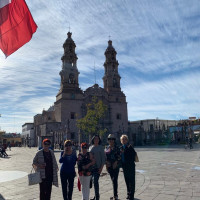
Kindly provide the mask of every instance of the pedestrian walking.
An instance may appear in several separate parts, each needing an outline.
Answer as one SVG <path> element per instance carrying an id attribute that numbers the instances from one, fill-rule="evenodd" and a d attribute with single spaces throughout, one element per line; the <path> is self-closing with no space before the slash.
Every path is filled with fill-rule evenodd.
<path id="1" fill-rule="evenodd" d="M 88 144 L 86 143 L 82 143 L 81 146 L 81 151 L 78 155 L 78 161 L 77 159 L 78 169 L 79 179 L 82 186 L 82 200 L 89 200 L 90 188 L 90 183 L 92 175 L 92 170 L 95 163 L 95 161 L 92 155 L 92 154 L 87 151 L 88 149 Z"/>
<path id="2" fill-rule="evenodd" d="M 76 147 L 73 141 L 71 141 L 72 143 L 72 151 L 77 157 Z"/>
<path id="3" fill-rule="evenodd" d="M 11 152 L 11 144 L 9 142 L 8 147 Z"/>
<path id="4" fill-rule="evenodd" d="M 80 154 L 81 151 L 81 147 L 82 146 L 78 145 L 78 150 Z"/>
<path id="5" fill-rule="evenodd" d="M 59 146 L 59 150 L 61 150 L 61 147 L 62 143 L 60 141 Z"/>
<path id="6" fill-rule="evenodd" d="M 66 140 L 64 144 L 64 151 L 61 152 L 61 155 L 59 161 L 62 164 L 60 172 L 60 176 L 61 180 L 63 197 L 64 200 L 72 200 L 73 189 L 74 183 L 74 179 L 76 175 L 75 168 L 76 163 L 77 159 L 76 155 L 73 153 L 72 148 L 72 144 L 71 140 Z"/>
<path id="7" fill-rule="evenodd" d="M 104 166 L 106 159 L 104 150 L 101 144 L 101 140 L 99 136 L 100 135 L 94 135 L 91 141 L 92 146 L 91 146 L 89 151 L 91 152 L 93 156 L 95 161 L 95 165 L 94 169 L 92 173 L 94 185 L 94 187 L 95 197 L 91 199 L 93 200 L 98 200 L 100 199 L 99 190 L 99 178 Z"/>
<path id="8" fill-rule="evenodd" d="M 106 168 L 110 176 L 112 182 L 113 188 L 113 192 L 114 196 L 109 199 L 119 200 L 118 199 L 118 181 L 119 169 L 121 160 L 120 151 L 119 147 L 117 147 L 116 140 L 114 134 L 109 134 L 107 139 L 109 144 L 105 151 L 106 155 Z"/>
<path id="9" fill-rule="evenodd" d="M 58 176 L 57 178 L 58 167 L 56 159 L 53 151 L 50 149 L 49 148 L 51 144 L 51 141 L 48 139 L 44 139 L 42 144 L 43 146 L 43 148 L 39 151 L 36 154 L 33 160 L 33 164 L 32 164 L 35 170 L 40 173 L 42 180 L 42 181 L 40 184 L 40 200 L 50 200 L 51 198 L 52 184 L 58 187 Z"/>
<path id="10" fill-rule="evenodd" d="M 192 142 L 193 144 L 193 139 L 191 135 L 190 134 L 189 141 L 189 145 L 190 149 L 193 149 L 193 145 Z"/>
<path id="11" fill-rule="evenodd" d="M 131 144 L 129 144 L 128 136 L 126 135 L 122 135 L 120 139 L 122 145 L 120 148 L 122 164 L 122 167 L 125 181 L 127 189 L 127 199 L 132 200 L 134 200 L 135 186 L 135 161 L 136 153 L 134 149 Z"/>

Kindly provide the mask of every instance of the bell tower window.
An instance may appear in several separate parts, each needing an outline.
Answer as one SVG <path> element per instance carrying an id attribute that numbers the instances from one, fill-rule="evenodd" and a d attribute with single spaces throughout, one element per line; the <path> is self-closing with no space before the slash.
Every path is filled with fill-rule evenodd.
<path id="1" fill-rule="evenodd" d="M 113 87 L 117 87 L 117 82 L 116 78 L 113 78 Z"/>
<path id="2" fill-rule="evenodd" d="M 74 74 L 70 74 L 69 77 L 69 82 L 70 84 L 74 84 L 75 83 Z"/>

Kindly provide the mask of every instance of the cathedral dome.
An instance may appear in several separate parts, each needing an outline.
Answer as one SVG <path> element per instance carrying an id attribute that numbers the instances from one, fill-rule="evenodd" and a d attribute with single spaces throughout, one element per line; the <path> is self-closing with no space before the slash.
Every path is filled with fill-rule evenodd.
<path id="1" fill-rule="evenodd" d="M 115 49 L 112 45 L 112 41 L 110 39 L 108 42 L 108 46 L 105 52 L 105 54 L 109 52 L 115 52 L 116 53 Z"/>
<path id="2" fill-rule="evenodd" d="M 70 44 L 73 44 L 71 45 L 76 46 L 72 38 L 71 39 L 72 34 L 73 33 L 69 32 L 67 33 L 68 37 L 65 41 L 63 45 L 63 49 L 64 48 Z"/>
<path id="3" fill-rule="evenodd" d="M 97 84 L 95 84 L 91 87 L 87 88 L 85 92 L 84 93 L 85 96 L 90 96 L 88 95 L 95 96 L 103 96 L 107 97 L 108 95 L 108 93 L 102 88 L 98 86 L 100 85 Z"/>

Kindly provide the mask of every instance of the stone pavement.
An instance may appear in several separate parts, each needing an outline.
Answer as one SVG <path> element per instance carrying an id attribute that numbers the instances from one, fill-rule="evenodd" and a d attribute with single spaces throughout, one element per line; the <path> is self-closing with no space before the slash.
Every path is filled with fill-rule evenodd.
<path id="1" fill-rule="evenodd" d="M 136 166 L 137 173 L 136 174 L 136 192 L 135 199 L 140 200 L 200 200 L 200 146 L 197 144 L 193 150 L 185 150 L 183 146 L 156 147 L 136 148 L 140 161 Z M 28 186 L 27 181 L 27 174 L 30 173 L 31 169 L 32 160 L 37 150 L 36 148 L 31 148 L 31 149 L 23 147 L 19 148 L 12 148 L 12 151 L 7 151 L 9 158 L 0 158 L 0 200 L 39 200 L 39 189 L 38 185 Z M 100 179 L 100 188 L 101 200 L 109 200 L 112 195 L 112 186 L 109 175 L 106 172 L 104 167 L 103 175 Z M 122 171 L 120 172 L 118 181 L 119 185 L 119 198 L 122 200 L 126 200 L 126 189 Z M 61 184 L 59 188 L 53 187 L 51 200 L 61 200 L 62 198 Z M 77 186 L 77 178 L 76 176 L 73 195 L 73 200 L 81 200 L 81 192 L 78 191 Z M 55 151 L 56 158 L 59 159 L 60 153 L 59 151 Z M 90 196 L 95 195 L 92 187 Z"/>

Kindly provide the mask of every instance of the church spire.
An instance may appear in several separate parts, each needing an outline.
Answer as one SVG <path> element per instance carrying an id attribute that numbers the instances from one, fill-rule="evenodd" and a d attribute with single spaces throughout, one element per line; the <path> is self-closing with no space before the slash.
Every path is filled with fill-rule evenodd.
<path id="1" fill-rule="evenodd" d="M 71 37 L 72 35 L 72 33 L 70 32 L 67 33 L 68 38 L 66 40 L 63 45 L 64 50 L 64 54 L 61 59 L 63 61 L 63 65 L 66 65 L 76 67 L 77 62 L 77 58 L 78 59 L 76 54 L 75 51 L 76 46 L 74 42 Z"/>
<path id="2" fill-rule="evenodd" d="M 121 78 L 118 72 L 118 66 L 119 64 L 116 58 L 117 51 L 116 53 L 116 51 L 112 45 L 112 41 L 110 39 L 108 42 L 108 46 L 104 54 L 105 54 L 105 58 L 104 67 L 105 71 L 103 79 L 104 83 L 104 89 L 108 92 L 117 91 L 121 91 L 120 84 L 120 80 Z"/>
<path id="3" fill-rule="evenodd" d="M 72 92 L 75 93 L 80 91 L 78 79 L 79 73 L 77 67 L 77 61 L 78 59 L 76 54 L 75 51 L 76 46 L 75 43 L 72 38 L 72 33 L 70 32 L 67 33 L 67 38 L 63 44 L 64 52 L 63 56 L 61 57 L 62 63 L 62 70 L 60 71 L 61 81 L 61 85 L 59 93 L 65 92 L 64 93 L 68 92 Z"/>

